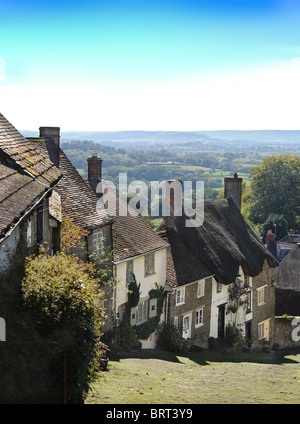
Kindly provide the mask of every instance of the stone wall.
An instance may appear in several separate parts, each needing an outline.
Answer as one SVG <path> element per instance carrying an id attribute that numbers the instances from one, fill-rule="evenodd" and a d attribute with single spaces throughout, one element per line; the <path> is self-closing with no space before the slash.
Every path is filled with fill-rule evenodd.
<path id="1" fill-rule="evenodd" d="M 283 316 L 275 316 L 275 343 L 278 343 L 280 349 L 295 348 L 300 348 L 300 317 L 289 317 L 287 318 Z"/>

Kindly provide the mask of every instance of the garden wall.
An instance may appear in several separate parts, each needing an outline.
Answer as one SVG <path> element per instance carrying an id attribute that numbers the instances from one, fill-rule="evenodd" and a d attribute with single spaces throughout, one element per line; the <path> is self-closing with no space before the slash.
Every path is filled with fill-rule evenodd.
<path id="1" fill-rule="evenodd" d="M 279 349 L 294 348 L 300 347 L 300 317 L 288 316 L 289 317 L 283 316 L 275 316 L 275 343 L 279 343 Z"/>

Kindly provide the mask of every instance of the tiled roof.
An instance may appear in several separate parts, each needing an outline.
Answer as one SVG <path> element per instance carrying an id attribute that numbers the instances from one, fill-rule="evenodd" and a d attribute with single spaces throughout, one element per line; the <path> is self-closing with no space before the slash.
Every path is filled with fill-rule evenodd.
<path id="1" fill-rule="evenodd" d="M 20 134 L 4 116 L 0 114 L 0 237 L 3 237 L 9 229 L 13 227 L 26 212 L 36 203 L 38 199 L 54 185 L 55 185 L 61 176 L 60 171 L 54 166 L 34 143 L 30 142 Z"/>
<path id="2" fill-rule="evenodd" d="M 116 216 L 114 217 L 113 228 L 113 257 L 115 262 L 121 261 L 129 258 L 147 253 L 157 249 L 166 248 L 167 244 L 133 209 L 128 206 L 128 213 L 124 216 L 120 216 L 119 204 L 124 211 L 127 206 L 126 202 L 123 200 L 116 194 Z M 105 181 L 102 181 L 104 186 L 109 191 L 105 194 L 107 199 L 112 199 L 112 191 L 105 185 Z"/>
<path id="3" fill-rule="evenodd" d="M 0 147 L 2 159 L 13 165 L 15 169 L 25 173 L 38 181 L 48 187 L 56 181 L 62 173 L 55 167 L 48 157 L 43 154 L 36 143 L 26 139 L 1 113 L 0 115 Z"/>
<path id="4" fill-rule="evenodd" d="M 56 191 L 60 194 L 64 209 L 73 219 L 75 224 L 84 229 L 92 229 L 112 222 L 112 218 L 108 216 L 104 208 L 97 206 L 97 197 L 86 183 L 61 148 L 59 151 L 59 167 L 63 176 L 56 187 Z M 40 138 L 35 140 L 44 152 L 45 156 L 48 156 L 46 144 L 44 139 Z"/>

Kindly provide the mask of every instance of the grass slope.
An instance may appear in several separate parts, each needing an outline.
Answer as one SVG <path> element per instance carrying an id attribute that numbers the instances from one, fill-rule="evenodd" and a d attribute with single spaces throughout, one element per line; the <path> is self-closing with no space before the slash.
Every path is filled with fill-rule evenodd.
<path id="1" fill-rule="evenodd" d="M 179 356 L 156 351 L 143 351 L 138 355 L 116 358 L 110 361 L 109 371 L 103 372 L 94 385 L 86 400 L 86 404 L 296 404 L 300 403 L 300 355 L 284 357 L 274 353 L 264 354 L 242 354 L 236 356 L 205 352 L 183 356 Z"/>

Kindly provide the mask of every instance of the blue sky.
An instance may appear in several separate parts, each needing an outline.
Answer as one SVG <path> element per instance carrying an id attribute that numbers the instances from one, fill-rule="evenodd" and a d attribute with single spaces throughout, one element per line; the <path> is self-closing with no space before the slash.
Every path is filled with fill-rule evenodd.
<path id="1" fill-rule="evenodd" d="M 116 1 L 112 0 L 90 1 L 28 1 L 0 0 L 0 110 L 17 128 L 34 130 L 43 125 L 58 125 L 63 130 L 191 130 L 230 129 L 299 129 L 300 59 L 300 2 L 296 0 L 230 0 Z"/>

